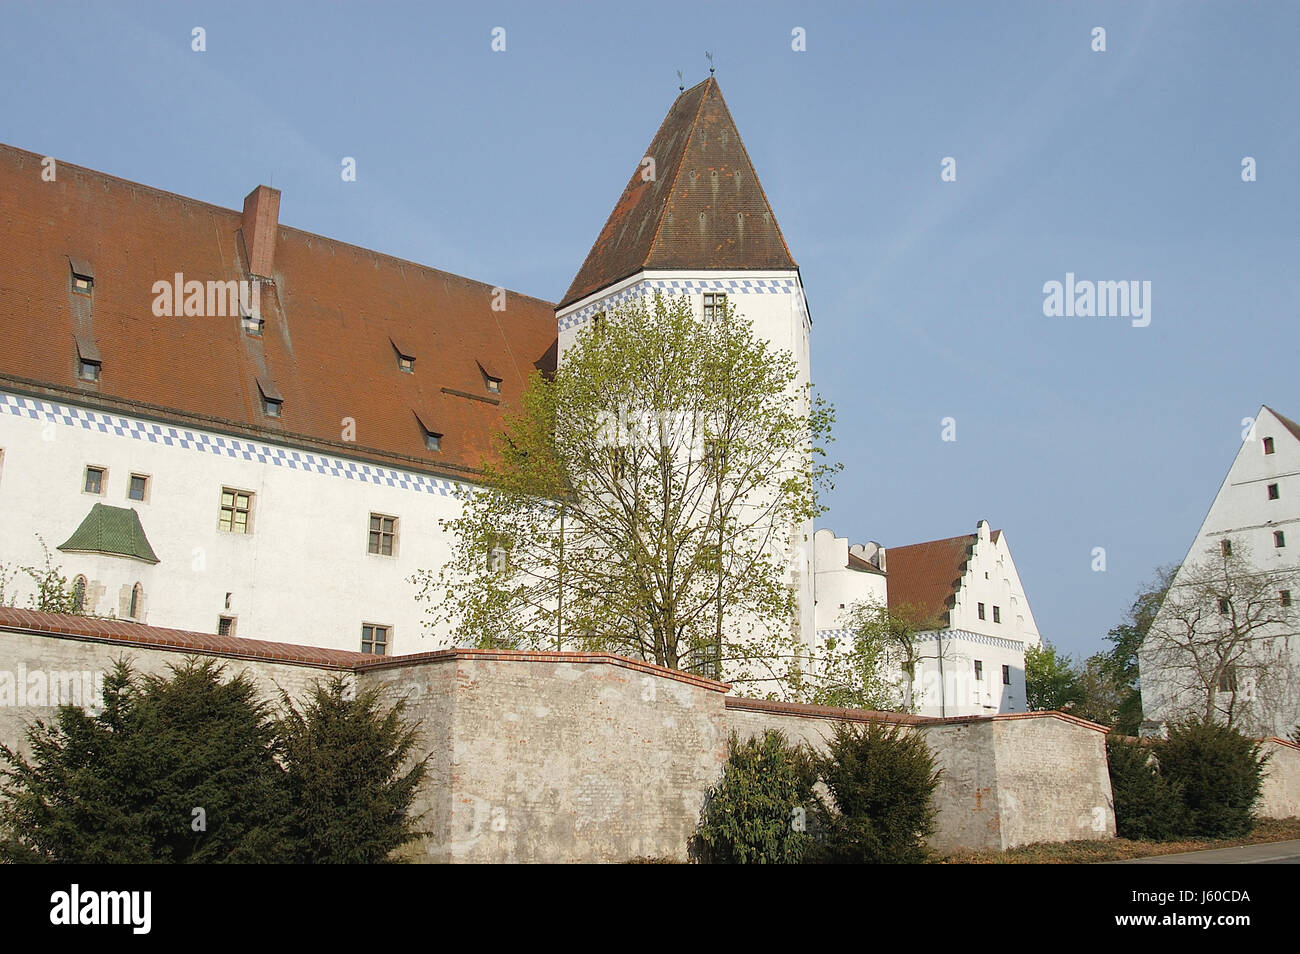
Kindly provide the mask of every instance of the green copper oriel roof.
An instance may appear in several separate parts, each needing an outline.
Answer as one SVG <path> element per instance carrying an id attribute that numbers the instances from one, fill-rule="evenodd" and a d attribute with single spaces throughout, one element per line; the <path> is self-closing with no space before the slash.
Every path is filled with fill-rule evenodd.
<path id="1" fill-rule="evenodd" d="M 146 536 L 138 514 L 134 509 L 113 507 L 102 504 L 95 504 L 90 512 L 68 540 L 59 546 L 58 550 L 68 552 L 90 552 L 124 556 L 152 564 L 160 562 Z"/>

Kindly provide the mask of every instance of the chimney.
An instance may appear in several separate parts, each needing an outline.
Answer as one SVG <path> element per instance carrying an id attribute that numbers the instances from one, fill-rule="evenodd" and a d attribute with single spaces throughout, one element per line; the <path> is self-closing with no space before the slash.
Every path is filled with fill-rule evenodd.
<path id="1" fill-rule="evenodd" d="M 244 199 L 242 226 L 242 234 L 251 275 L 268 279 L 272 277 L 280 200 L 280 191 L 260 184 Z"/>

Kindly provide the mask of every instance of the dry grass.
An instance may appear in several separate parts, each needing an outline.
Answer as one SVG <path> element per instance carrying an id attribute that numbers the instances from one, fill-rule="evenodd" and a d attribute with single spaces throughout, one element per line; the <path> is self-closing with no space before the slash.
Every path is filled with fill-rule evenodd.
<path id="1" fill-rule="evenodd" d="M 1261 819 L 1250 836 L 1236 839 L 1199 839 L 1167 842 L 1135 841 L 1119 838 L 1105 840 L 1033 844 L 1001 852 L 989 850 L 964 850 L 949 854 L 937 860 L 946 864 L 1080 864 L 1106 862 L 1173 853 L 1300 839 L 1300 818 L 1283 819 Z"/>

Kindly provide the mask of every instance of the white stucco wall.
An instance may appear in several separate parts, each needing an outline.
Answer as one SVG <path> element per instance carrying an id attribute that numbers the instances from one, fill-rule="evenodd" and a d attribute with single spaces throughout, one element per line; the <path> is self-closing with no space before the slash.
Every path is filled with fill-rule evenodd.
<path id="1" fill-rule="evenodd" d="M 444 641 L 426 632 L 409 578 L 416 569 L 441 567 L 451 553 L 437 521 L 459 513 L 453 482 L 259 441 L 249 441 L 0 392 L 0 515 L 0 565 L 41 565 L 40 533 L 69 580 L 81 573 L 89 579 L 87 611 L 125 617 L 121 593 L 138 581 L 145 591 L 141 622 L 202 632 L 216 632 L 220 615 L 236 618 L 235 635 L 359 651 L 362 622 L 391 626 L 389 654 L 439 649 Z M 136 510 L 160 562 L 155 566 L 125 558 L 56 551 L 97 503 Z M 253 492 L 252 534 L 234 534 L 218 530 L 222 486 Z M 367 542 L 371 511 L 398 517 L 398 552 L 392 557 L 368 554 Z M 103 495 L 82 492 L 86 465 L 107 468 Z M 150 476 L 146 502 L 127 499 L 130 474 Z M 25 606 L 31 582 L 19 575 L 17 606 Z"/>
<path id="2" fill-rule="evenodd" d="M 856 603 L 887 605 L 886 577 L 882 574 L 847 567 L 850 546 L 847 538 L 836 537 L 831 529 L 820 529 L 814 535 L 815 597 L 816 602 L 815 617 L 817 631 L 838 629 L 843 625 L 846 612 Z"/>
<path id="3" fill-rule="evenodd" d="M 1236 553 L 1249 553 L 1252 563 L 1264 570 L 1300 568 L 1300 442 L 1268 408 L 1261 408 L 1252 431 L 1243 441 L 1182 563 L 1203 562 L 1208 552 L 1216 550 L 1224 539 L 1231 539 Z M 1145 647 L 1138 655 L 1144 714 L 1149 721 L 1162 722 L 1180 716 L 1185 706 L 1197 704 L 1178 680 L 1169 678 Z M 1300 699 L 1280 699 L 1281 710 L 1261 714 L 1265 730 L 1285 738 L 1300 720 Z M 1297 635 L 1261 630 L 1259 636 L 1290 636 L 1282 642 L 1284 658 L 1289 658 L 1291 671 L 1300 675 L 1300 639 Z M 1275 547 L 1274 531 L 1285 533 L 1285 547 Z M 1268 485 L 1278 484 L 1278 499 L 1269 500 Z M 1183 584 L 1185 576 L 1181 571 L 1172 582 L 1175 588 Z M 1249 690 L 1247 677 L 1238 684 L 1242 693 Z M 1265 453 L 1266 440 L 1272 438 L 1273 454 Z M 1292 598 L 1300 601 L 1300 590 Z"/>
<path id="4" fill-rule="evenodd" d="M 954 629 L 1023 642 L 1027 645 L 1036 646 L 1042 641 L 1012 557 L 1005 533 L 1000 533 L 997 541 L 992 540 L 988 521 L 980 521 L 977 528 L 977 540 L 950 616 L 950 627 Z M 984 603 L 984 619 L 979 618 L 979 603 Z M 1001 622 L 994 620 L 996 606 Z"/>

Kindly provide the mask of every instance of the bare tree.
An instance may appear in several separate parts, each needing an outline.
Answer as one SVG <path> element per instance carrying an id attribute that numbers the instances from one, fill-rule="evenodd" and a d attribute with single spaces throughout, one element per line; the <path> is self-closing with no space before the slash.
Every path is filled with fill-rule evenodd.
<path id="1" fill-rule="evenodd" d="M 1164 719 L 1194 718 L 1221 722 L 1255 734 L 1272 734 L 1277 724 L 1291 724 L 1296 718 L 1297 660 L 1297 611 L 1291 594 L 1300 595 L 1300 571 L 1296 567 L 1262 568 L 1255 563 L 1245 542 L 1226 539 L 1180 569 L 1139 651 L 1144 688 L 1150 688 Z"/>

